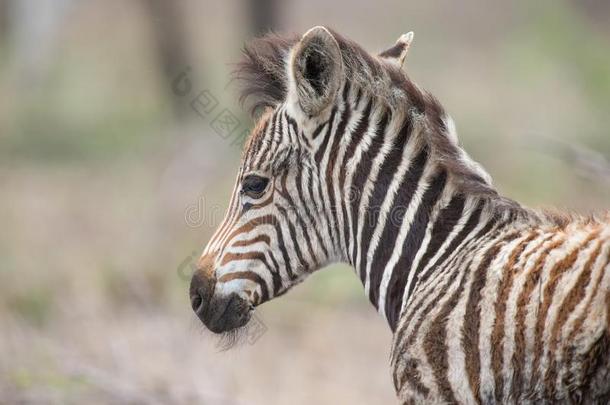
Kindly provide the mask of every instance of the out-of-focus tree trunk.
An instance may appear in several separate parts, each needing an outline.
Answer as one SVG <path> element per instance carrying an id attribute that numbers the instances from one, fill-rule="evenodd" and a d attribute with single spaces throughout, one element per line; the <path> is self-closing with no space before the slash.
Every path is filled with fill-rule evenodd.
<path id="1" fill-rule="evenodd" d="M 70 9 L 74 5 L 74 0 L 39 1 L 35 0 L 14 0 L 10 1 L 0 0 L 3 4 L 4 10 L 8 15 L 10 33 L 9 38 L 11 42 L 11 56 L 15 65 L 15 69 L 19 74 L 21 81 L 33 84 L 43 81 L 47 75 L 50 65 L 54 60 L 54 52 L 57 46 L 58 36 Z"/>
<path id="2" fill-rule="evenodd" d="M 259 36 L 265 34 L 271 30 L 275 30 L 279 28 L 278 24 L 279 16 L 279 11 L 280 0 L 246 0 L 248 8 L 250 23 L 250 29 L 252 36 Z"/>
<path id="3" fill-rule="evenodd" d="M 179 1 L 158 0 L 144 0 L 143 3 L 150 15 L 150 21 L 156 47 L 156 53 L 158 57 L 158 62 L 163 76 L 168 97 L 171 101 L 173 110 L 176 118 L 181 120 L 187 113 L 187 104 L 183 103 L 172 91 L 172 85 L 173 79 L 181 73 L 189 64 L 190 59 L 189 54 L 188 40 L 183 28 L 184 21 L 181 7 Z M 200 77 L 201 73 L 198 68 L 198 74 Z"/>
<path id="4" fill-rule="evenodd" d="M 9 32 L 9 18 L 8 14 L 10 5 L 9 4 L 10 0 L 0 0 L 0 46 L 5 45 L 7 41 L 7 37 Z"/>
<path id="5" fill-rule="evenodd" d="M 584 12 L 584 14 L 602 28 L 605 28 L 606 31 L 610 31 L 610 1 L 606 0 L 572 0 L 572 4 L 578 9 Z"/>

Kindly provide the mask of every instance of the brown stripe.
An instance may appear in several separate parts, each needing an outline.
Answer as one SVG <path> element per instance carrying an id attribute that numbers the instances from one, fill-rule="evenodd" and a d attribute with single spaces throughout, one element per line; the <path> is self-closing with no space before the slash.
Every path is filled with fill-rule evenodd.
<path id="1" fill-rule="evenodd" d="M 237 190 L 238 186 L 237 181 L 234 186 L 229 206 L 221 224 L 218 228 L 214 233 L 211 239 L 208 243 L 208 247 L 217 242 L 223 241 L 225 236 L 230 232 L 232 227 L 235 222 L 234 216 L 236 209 L 236 200 L 238 195 Z M 241 176 L 242 168 L 240 168 L 238 175 L 238 182 Z"/>
<path id="2" fill-rule="evenodd" d="M 218 281 L 221 282 L 227 282 L 232 280 L 241 279 L 245 279 L 250 280 L 258 284 L 261 288 L 262 295 L 261 302 L 265 302 L 269 298 L 267 286 L 265 281 L 257 274 L 253 272 L 249 271 L 240 271 L 226 274 L 220 277 Z"/>
<path id="3" fill-rule="evenodd" d="M 549 342 L 550 363 L 548 367 L 544 378 L 546 387 L 548 392 L 553 392 L 558 370 L 557 369 L 558 365 L 556 359 L 555 351 L 559 343 L 561 329 L 576 306 L 580 302 L 584 299 L 586 289 L 591 279 L 591 273 L 593 265 L 599 256 L 602 246 L 602 242 L 598 240 L 597 244 L 583 268 L 577 279 L 575 284 L 563 301 L 558 313 L 557 318 L 553 326 Z"/>
<path id="4" fill-rule="evenodd" d="M 232 261 L 249 260 L 257 260 L 261 262 L 272 277 L 274 292 L 274 296 L 280 290 L 281 286 L 281 278 L 278 271 L 271 267 L 268 262 L 264 253 L 256 251 L 255 252 L 237 253 L 229 253 L 224 256 L 220 266 L 222 266 Z M 266 282 L 260 287 L 266 290 L 267 288 Z M 267 300 L 269 297 L 268 292 L 263 292 Z"/>
<path id="5" fill-rule="evenodd" d="M 412 346 L 416 338 L 419 334 L 419 329 L 425 318 L 425 316 L 420 316 L 414 324 L 410 334 L 405 338 L 405 334 L 414 316 L 418 313 L 416 309 L 410 313 L 408 319 L 402 324 L 403 328 L 399 329 L 396 341 L 399 342 L 400 348 L 396 356 L 397 359 L 404 357 L 405 353 L 407 352 L 408 348 Z M 458 273 L 457 271 L 452 271 L 448 278 L 440 290 L 437 290 L 437 297 L 443 297 L 445 295 L 455 279 Z M 426 307 L 421 309 L 421 314 L 428 314 L 437 303 L 437 300 L 432 300 Z M 404 385 L 408 376 L 407 374 L 403 374 L 399 383 L 400 387 Z M 449 264 L 453 264 L 459 259 L 455 258 Z M 419 304 L 417 308 L 422 307 Z"/>
<path id="6" fill-rule="evenodd" d="M 232 247 L 242 247 L 251 245 L 259 242 L 263 242 L 268 245 L 270 245 L 270 240 L 269 236 L 265 235 L 259 235 L 254 238 L 246 240 L 239 240 L 232 244 Z"/>
<path id="7" fill-rule="evenodd" d="M 421 308 L 426 299 L 433 293 L 438 297 L 443 296 L 455 278 L 457 273 L 453 271 L 446 282 L 439 281 L 438 285 L 434 286 L 434 291 L 420 291 L 421 300 L 414 300 L 409 302 L 402 315 L 405 319 L 403 325 L 410 325 L 417 314 L 428 314 L 436 304 L 436 301 L 432 300 L 423 308 Z M 456 238 L 460 238 L 459 245 L 464 244 L 460 251 L 467 251 L 477 238 L 482 234 L 491 230 L 487 228 L 492 222 L 485 226 L 482 232 L 475 236 L 470 240 L 466 240 L 467 236 L 464 231 L 473 218 L 479 220 L 483 204 L 482 202 L 477 205 L 477 209 L 470 217 L 466 226 L 460 232 Z M 439 272 L 433 272 L 433 269 L 442 265 L 444 269 L 454 269 L 458 262 L 463 259 L 462 256 L 454 251 L 455 255 L 451 258 L 448 254 L 442 261 L 438 260 L 426 275 L 426 279 L 435 273 L 431 280 L 438 278 L 442 278 L 443 274 Z M 424 320 L 424 316 L 420 316 L 414 323 L 411 332 L 405 340 L 398 354 L 399 357 L 406 352 L 407 348 L 411 346 L 419 333 L 419 329 Z M 404 335 L 407 331 L 406 327 L 397 330 L 396 342 L 403 342 Z M 468 234 L 477 226 L 473 224 L 471 229 L 469 229 Z M 483 247 L 485 244 L 485 240 L 478 243 Z M 451 243 L 451 247 L 456 251 L 456 246 L 452 246 L 455 239 Z M 422 279 L 420 285 L 424 284 L 426 280 Z M 418 293 L 413 295 L 417 297 Z M 442 287 L 438 286 L 442 283 Z"/>
<path id="8" fill-rule="evenodd" d="M 590 313 L 590 307 L 599 289 L 600 285 L 605 273 L 605 267 L 610 264 L 610 254 L 600 270 L 598 278 L 593 282 L 593 289 L 584 308 L 580 317 L 575 320 L 574 325 L 568 336 L 565 340 L 567 342 L 573 342 L 577 333 L 581 332 L 581 328 L 587 317 Z M 563 356 L 564 360 L 563 363 L 569 366 L 572 362 L 573 357 L 575 353 L 573 345 L 567 344 L 564 349 Z M 569 375 L 564 377 L 565 379 L 571 380 L 573 376 Z"/>
<path id="9" fill-rule="evenodd" d="M 536 261 L 530 273 L 526 275 L 526 279 L 521 293 L 518 297 L 516 305 L 517 311 L 515 322 L 515 334 L 514 338 L 515 348 L 512 360 L 514 371 L 512 382 L 513 398 L 517 399 L 521 398 L 522 390 L 525 383 L 523 373 L 526 355 L 525 330 L 525 324 L 526 310 L 529 303 L 531 294 L 534 289 L 539 286 L 539 280 L 541 272 L 551 251 L 561 246 L 564 242 L 564 238 L 550 243 L 540 255 Z"/>
<path id="10" fill-rule="evenodd" d="M 502 372 L 503 368 L 503 358 L 504 330 L 506 310 L 508 297 L 511 290 L 515 274 L 520 270 L 516 265 L 529 243 L 534 239 L 540 235 L 536 232 L 532 232 L 513 249 L 503 270 L 503 277 L 498 286 L 494 308 L 495 312 L 494 323 L 491 336 L 492 356 L 492 369 L 494 374 L 495 392 L 495 397 L 497 402 L 502 402 L 503 384 Z M 540 244 L 544 243 L 545 239 Z"/>
<path id="11" fill-rule="evenodd" d="M 271 204 L 274 200 L 274 196 L 275 188 L 273 188 L 272 191 L 267 199 L 258 203 L 253 203 L 255 204 L 250 205 L 250 209 L 257 209 L 265 207 Z"/>
<path id="12" fill-rule="evenodd" d="M 222 240 L 222 239 L 229 231 L 229 225 L 234 207 L 233 208 L 235 196 L 234 194 L 231 198 L 231 201 L 223 219 L 223 221 L 217 228 L 212 236 L 208 242 L 207 246 L 210 247 L 214 244 Z"/>
<path id="13" fill-rule="evenodd" d="M 553 232 L 547 236 L 533 249 L 524 255 L 523 260 L 523 265 L 525 266 L 527 262 L 534 254 L 538 252 L 540 248 L 550 241 L 556 236 L 556 232 Z"/>
<path id="14" fill-rule="evenodd" d="M 551 343 L 551 350 L 554 350 L 559 342 L 559 333 L 569 316 L 575 308 L 586 296 L 586 289 L 591 281 L 593 266 L 600 254 L 602 249 L 602 242 L 599 240 L 590 257 L 579 276 L 574 286 L 565 298 L 559 311 L 558 317 L 553 328 Z"/>
<path id="15" fill-rule="evenodd" d="M 410 358 L 405 361 L 405 367 L 402 375 L 400 379 L 401 383 L 408 383 L 411 388 L 419 393 L 424 397 L 428 396 L 430 390 L 422 383 L 421 379 L 421 375 L 418 368 L 419 362 L 415 359 Z M 400 392 L 403 386 L 398 384 L 399 382 L 396 374 L 394 374 L 394 383 L 396 392 Z"/>
<path id="16" fill-rule="evenodd" d="M 484 287 L 487 281 L 487 276 L 490 266 L 505 245 L 519 236 L 517 231 L 506 236 L 501 240 L 496 242 L 493 247 L 486 252 L 482 260 L 474 274 L 465 311 L 462 333 L 462 348 L 465 356 L 466 370 L 470 386 L 476 401 L 480 404 L 480 356 L 479 341 L 481 304 L 481 291 Z"/>
<path id="17" fill-rule="evenodd" d="M 446 326 L 450 314 L 457 304 L 460 296 L 463 292 L 464 288 L 472 261 L 465 267 L 458 287 L 446 302 L 439 314 L 432 322 L 424 341 L 423 347 L 435 378 L 440 393 L 445 401 L 451 403 L 457 403 L 456 399 L 448 378 L 448 349 L 446 337 Z M 440 298 L 446 294 L 441 294 Z"/>
<path id="18" fill-rule="evenodd" d="M 224 255 L 222 260 L 219 266 L 223 266 L 230 262 L 234 261 L 257 260 L 263 261 L 266 265 L 267 263 L 264 255 L 262 252 L 254 251 L 255 252 L 232 253 L 228 253 Z"/>
<path id="19" fill-rule="evenodd" d="M 484 228 L 471 239 L 467 240 L 465 235 L 460 240 L 460 247 L 463 242 L 464 244 L 459 252 L 452 256 L 445 258 L 442 264 L 442 269 L 449 269 L 451 272 L 447 280 L 441 281 L 436 285 L 433 286 L 432 291 L 421 290 L 419 295 L 428 298 L 432 294 L 436 297 L 441 297 L 445 295 L 449 287 L 454 281 L 457 275 L 455 269 L 463 258 L 459 253 L 460 252 L 468 251 L 475 243 L 478 246 L 484 246 L 491 238 L 484 235 L 492 234 L 492 229 L 496 223 L 494 220 L 490 220 Z M 403 327 L 397 330 L 395 342 L 403 342 L 396 356 L 397 357 L 402 357 L 412 345 L 419 333 L 419 329 L 424 321 L 426 316 L 419 316 L 415 322 L 406 340 L 404 336 L 407 332 L 407 326 L 411 324 L 414 318 L 417 314 L 428 314 L 437 303 L 437 300 L 430 300 L 424 308 L 421 307 L 425 301 L 422 297 L 422 300 L 410 302 L 405 309 L 403 314 L 404 320 L 402 323 Z M 473 216 L 479 219 L 482 207 L 482 203 L 477 205 L 477 209 L 472 215 L 469 221 Z M 443 273 L 435 271 L 435 275 L 431 279 L 432 282 L 437 278 L 443 278 Z M 435 266 L 440 266 L 440 262 L 436 262 Z M 413 310 L 409 311 L 410 306 Z"/>
<path id="20" fill-rule="evenodd" d="M 538 370 L 544 349 L 543 334 L 546 322 L 546 318 L 555 293 L 556 288 L 566 271 L 573 267 L 581 251 L 586 248 L 593 239 L 599 234 L 599 229 L 589 235 L 580 245 L 575 248 L 566 256 L 557 262 L 549 272 L 549 276 L 544 289 L 543 300 L 539 308 L 538 316 L 534 333 L 534 355 L 530 385 L 531 389 L 535 389 L 539 378 L 545 370 Z"/>
<path id="21" fill-rule="evenodd" d="M 228 244 L 231 241 L 237 236 L 246 233 L 250 232 L 258 226 L 266 224 L 272 225 L 276 222 L 276 218 L 271 215 L 267 215 L 255 218 L 236 229 L 227 237 L 223 246 L 218 250 L 222 251 Z"/>

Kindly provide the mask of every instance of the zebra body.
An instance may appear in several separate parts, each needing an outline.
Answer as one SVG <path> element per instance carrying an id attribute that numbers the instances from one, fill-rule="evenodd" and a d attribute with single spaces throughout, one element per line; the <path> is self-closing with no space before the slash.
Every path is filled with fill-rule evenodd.
<path id="1" fill-rule="evenodd" d="M 401 402 L 444 403 L 494 403 L 608 401 L 610 397 L 610 228 L 608 220 L 583 219 L 533 211 L 497 194 L 487 173 L 459 147 L 453 122 L 434 98 L 416 87 L 400 69 L 414 35 L 403 35 L 395 45 L 375 58 L 347 39 L 323 27 L 315 27 L 300 38 L 265 37 L 247 47 L 239 75 L 247 84 L 243 96 L 254 96 L 264 110 L 247 143 L 227 216 L 207 245 L 191 284 L 191 302 L 196 313 L 213 332 L 234 333 L 246 325 L 255 307 L 285 292 L 312 272 L 332 262 L 351 263 L 363 284 L 366 295 L 394 332 L 391 361 L 395 388 Z"/>
<path id="2" fill-rule="evenodd" d="M 607 403 L 610 384 L 610 366 L 608 316 L 610 305 L 610 243 L 608 230 L 602 230 L 598 224 L 572 224 L 562 229 L 552 228 L 504 226 L 499 224 L 483 237 L 464 242 L 464 246 L 431 274 L 423 277 L 403 312 L 394 337 L 392 359 L 394 383 L 401 399 L 415 402 L 484 403 L 594 402 Z"/>

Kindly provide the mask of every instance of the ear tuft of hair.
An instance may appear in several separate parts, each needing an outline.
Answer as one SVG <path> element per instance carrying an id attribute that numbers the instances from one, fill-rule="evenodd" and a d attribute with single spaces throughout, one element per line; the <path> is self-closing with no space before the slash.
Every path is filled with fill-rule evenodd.
<path id="1" fill-rule="evenodd" d="M 241 85 L 239 101 L 243 104 L 248 104 L 251 114 L 254 115 L 268 107 L 273 108 L 286 98 L 287 86 L 287 71 L 286 67 L 289 51 L 299 40 L 299 36 L 280 36 L 274 33 L 270 33 L 265 36 L 248 42 L 243 49 L 243 60 L 237 64 L 232 76 Z"/>

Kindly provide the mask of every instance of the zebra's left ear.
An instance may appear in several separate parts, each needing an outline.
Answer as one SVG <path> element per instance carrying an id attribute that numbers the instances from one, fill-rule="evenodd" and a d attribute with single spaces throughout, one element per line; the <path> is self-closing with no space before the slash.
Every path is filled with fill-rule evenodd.
<path id="1" fill-rule="evenodd" d="M 387 61 L 395 64 L 399 67 L 402 67 L 403 64 L 411 44 L 414 38 L 414 32 L 412 31 L 407 33 L 400 36 L 395 45 L 380 53 L 379 57 Z"/>
<path id="2" fill-rule="evenodd" d="M 297 100 L 304 113 L 311 116 L 318 114 L 332 103 L 339 89 L 343 67 L 341 52 L 337 42 L 329 30 L 324 27 L 318 26 L 307 31 L 293 49 L 290 61 L 291 78 L 293 82 L 289 91 L 294 92 Z"/>

